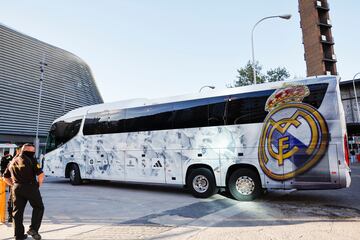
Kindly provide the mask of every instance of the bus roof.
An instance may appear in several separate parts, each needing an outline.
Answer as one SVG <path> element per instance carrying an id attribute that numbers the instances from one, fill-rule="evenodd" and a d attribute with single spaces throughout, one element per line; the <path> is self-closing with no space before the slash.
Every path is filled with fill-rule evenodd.
<path id="1" fill-rule="evenodd" d="M 122 109 L 161 104 L 183 101 L 215 97 L 223 96 L 242 93 L 253 92 L 264 90 L 273 89 L 279 88 L 283 83 L 299 82 L 308 83 L 314 83 L 315 78 L 317 83 L 330 80 L 339 79 L 335 76 L 316 76 L 318 77 L 313 77 L 301 79 L 294 79 L 283 81 L 267 83 L 257 84 L 256 87 L 253 85 L 215 90 L 204 92 L 181 95 L 162 98 L 151 99 L 141 98 L 135 99 L 125 100 L 109 103 L 105 103 L 88 106 L 83 107 L 75 109 L 71 111 L 59 118 L 53 122 L 56 122 L 67 119 L 79 118 L 82 117 L 88 113 L 92 113 L 104 111 L 105 109 L 111 111 L 111 110 Z"/>

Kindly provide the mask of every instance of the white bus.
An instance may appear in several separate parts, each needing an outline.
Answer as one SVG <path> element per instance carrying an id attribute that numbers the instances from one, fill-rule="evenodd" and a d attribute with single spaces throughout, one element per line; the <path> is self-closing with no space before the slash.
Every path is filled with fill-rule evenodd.
<path id="1" fill-rule="evenodd" d="M 332 75 L 301 80 L 261 84 L 196 94 L 151 100 L 140 99 L 95 105 L 76 109 L 54 121 L 48 136 L 44 166 L 46 175 L 70 178 L 70 182 L 75 185 L 79 184 L 85 179 L 186 185 L 196 197 L 208 197 L 216 193 L 219 188 L 227 188 L 234 198 L 240 200 L 252 200 L 259 196 L 264 189 L 336 189 L 350 186 L 350 174 L 344 113 L 341 101 L 338 79 Z"/>

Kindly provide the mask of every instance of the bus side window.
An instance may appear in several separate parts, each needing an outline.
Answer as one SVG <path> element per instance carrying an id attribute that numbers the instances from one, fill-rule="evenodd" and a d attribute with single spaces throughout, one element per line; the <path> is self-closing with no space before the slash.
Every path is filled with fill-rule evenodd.
<path id="1" fill-rule="evenodd" d="M 256 97 L 252 99 L 251 104 L 251 122 L 257 123 L 262 122 L 263 122 L 266 117 L 268 112 L 265 111 L 265 107 L 266 103 L 267 100 L 270 95 L 266 95 L 268 96 L 260 97 Z"/>
<path id="2" fill-rule="evenodd" d="M 221 102 L 219 103 L 209 104 L 209 111 L 208 122 L 208 126 L 218 126 L 225 125 L 225 110 L 226 102 Z"/>
<path id="3" fill-rule="evenodd" d="M 63 143 L 64 141 L 64 143 L 68 141 L 75 136 L 78 132 L 80 128 L 81 122 L 80 118 L 79 120 L 74 121 L 69 123 L 67 123 L 67 125 L 65 129 Z"/>
<path id="4" fill-rule="evenodd" d="M 202 105 L 204 106 L 200 106 L 192 107 L 184 109 L 176 110 L 175 113 L 174 128 L 187 128 L 202 127 L 206 127 L 208 124 L 208 105 Z"/>
<path id="5" fill-rule="evenodd" d="M 126 110 L 125 130 L 125 132 L 129 132 L 146 131 L 146 127 L 145 118 L 147 117 L 141 116 L 146 112 L 146 108 L 144 107 L 140 107 L 136 108 L 131 108 Z"/>
<path id="6" fill-rule="evenodd" d="M 164 130 L 173 128 L 173 117 L 172 104 L 163 104 L 161 105 L 151 106 L 129 109 L 126 110 L 126 117 L 124 131 L 125 132 L 150 131 L 155 130 Z"/>
<path id="7" fill-rule="evenodd" d="M 108 132 L 108 123 L 109 115 L 107 111 L 99 113 L 93 113 L 86 116 L 85 122 L 83 130 L 84 135 L 104 134 Z"/>
<path id="8" fill-rule="evenodd" d="M 251 121 L 250 115 L 251 113 L 251 99 L 233 99 L 227 103 L 227 125 L 241 124 L 250 123 Z"/>
<path id="9" fill-rule="evenodd" d="M 231 101 L 228 101 L 227 106 L 226 113 L 227 125 L 238 124 L 258 123 L 263 122 L 267 115 L 265 108 L 266 102 L 268 98 L 275 90 L 266 90 L 252 93 L 248 93 L 236 95 L 231 97 Z"/>
<path id="10" fill-rule="evenodd" d="M 114 111 L 109 113 L 108 124 L 108 128 L 107 133 L 119 133 L 124 132 L 125 118 L 125 112 L 124 110 L 120 110 L 118 111 Z"/>
<path id="11" fill-rule="evenodd" d="M 310 91 L 310 95 L 304 98 L 303 102 L 309 104 L 318 109 L 321 105 L 327 90 L 328 84 L 326 83 L 323 83 L 319 84 L 314 84 L 308 85 L 308 87 Z"/>
<path id="12" fill-rule="evenodd" d="M 155 114 L 147 117 L 148 118 L 144 120 L 147 122 L 147 130 L 159 130 L 172 129 L 173 127 L 173 122 L 172 118 L 173 114 L 173 111 L 167 111 L 169 112 L 164 112 Z"/>

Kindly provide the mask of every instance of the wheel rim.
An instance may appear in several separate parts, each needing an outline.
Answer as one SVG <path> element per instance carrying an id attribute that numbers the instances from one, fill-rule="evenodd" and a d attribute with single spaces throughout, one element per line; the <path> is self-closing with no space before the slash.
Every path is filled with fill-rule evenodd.
<path id="1" fill-rule="evenodd" d="M 252 178 L 251 178 L 247 176 L 242 176 L 238 178 L 236 182 L 236 188 L 239 193 L 243 195 L 248 195 L 252 194 L 255 188 L 255 183 Z"/>
<path id="2" fill-rule="evenodd" d="M 74 181 L 75 177 L 75 171 L 73 168 L 70 172 L 70 180 L 73 181 Z"/>
<path id="3" fill-rule="evenodd" d="M 207 191 L 209 187 L 209 182 L 207 178 L 205 176 L 201 175 L 197 175 L 193 180 L 193 187 L 196 192 L 203 193 Z"/>

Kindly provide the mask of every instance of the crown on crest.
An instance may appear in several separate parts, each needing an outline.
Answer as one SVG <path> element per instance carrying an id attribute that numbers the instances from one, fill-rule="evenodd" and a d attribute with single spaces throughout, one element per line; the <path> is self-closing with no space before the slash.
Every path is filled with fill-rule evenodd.
<path id="1" fill-rule="evenodd" d="M 278 89 L 268 98 L 266 103 L 265 106 L 265 110 L 269 112 L 278 107 L 286 103 L 301 103 L 305 97 L 309 95 L 311 93 L 306 85 L 293 85 L 285 84 L 282 88 Z"/>

